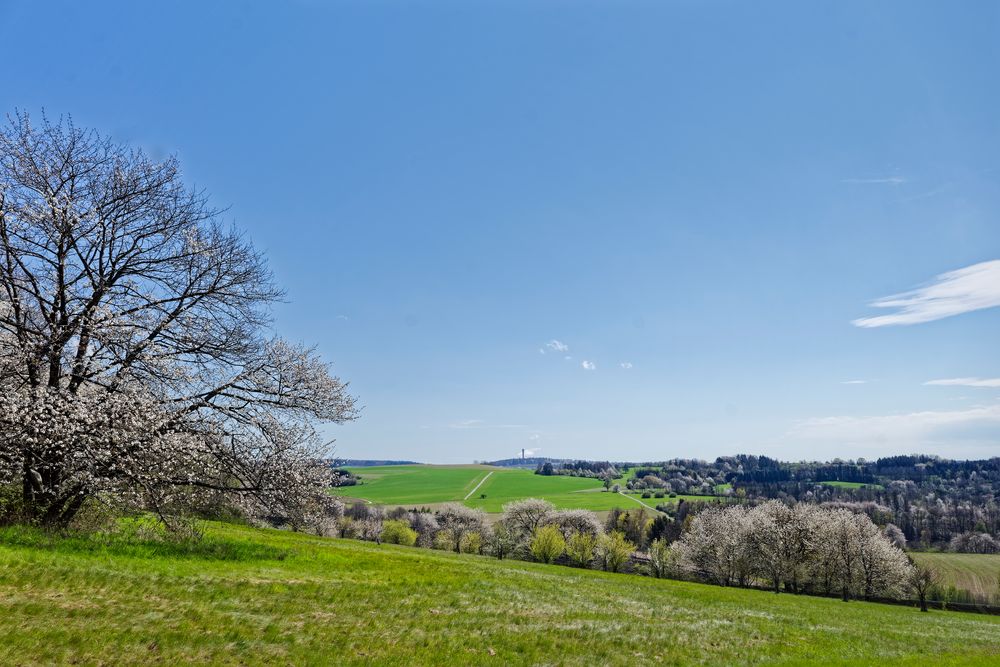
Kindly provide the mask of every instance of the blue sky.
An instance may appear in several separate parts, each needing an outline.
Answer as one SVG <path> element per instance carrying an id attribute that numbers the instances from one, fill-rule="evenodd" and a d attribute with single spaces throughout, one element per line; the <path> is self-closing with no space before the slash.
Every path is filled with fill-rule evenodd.
<path id="1" fill-rule="evenodd" d="M 0 1 L 5 57 L 0 109 L 62 114 L 159 155 L 178 154 L 190 183 L 205 188 L 267 255 L 290 300 L 276 310 L 278 330 L 288 338 L 315 343 L 366 406 L 359 422 L 330 429 L 342 457 L 455 462 L 511 456 L 525 447 L 547 456 L 621 459 L 706 458 L 741 452 L 805 459 L 924 452 L 962 458 L 1000 456 L 1000 263 L 1000 213 L 1000 39 L 1000 6 L 995 3 L 845 2 L 508 2 L 41 3 Z"/>

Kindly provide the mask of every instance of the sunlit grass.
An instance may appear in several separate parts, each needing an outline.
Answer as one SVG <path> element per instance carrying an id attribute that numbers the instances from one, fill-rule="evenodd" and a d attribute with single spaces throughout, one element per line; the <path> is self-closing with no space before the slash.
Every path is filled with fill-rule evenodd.
<path id="1" fill-rule="evenodd" d="M 337 495 L 386 505 L 415 506 L 435 506 L 445 502 L 459 502 L 493 513 L 500 512 L 504 504 L 528 497 L 545 499 L 560 509 L 583 509 L 602 511 L 614 509 L 636 509 L 641 504 L 651 508 L 659 504 L 675 503 L 682 499 L 689 501 L 712 501 L 712 496 L 689 496 L 641 498 L 641 492 L 626 492 L 630 497 L 604 490 L 602 480 L 581 477 L 536 475 L 532 470 L 478 466 L 403 465 L 351 468 L 352 472 L 361 476 L 362 484 L 334 490 Z M 616 480 L 624 490 L 627 474 Z"/>
<path id="2" fill-rule="evenodd" d="M 980 600 L 1000 602 L 1000 554 L 931 553 L 915 552 L 911 555 L 917 562 L 931 567 L 940 574 L 942 587 L 952 586 L 968 592 Z"/>
<path id="3" fill-rule="evenodd" d="M 910 608 L 740 590 L 488 558 L 212 524 L 201 542 L 169 542 L 134 534 L 61 538 L 26 529 L 0 529 L 0 664 L 121 664 L 198 662 L 212 664 L 649 664 L 841 663 L 982 664 L 999 660 L 1000 618 L 952 612 L 921 613 Z"/>

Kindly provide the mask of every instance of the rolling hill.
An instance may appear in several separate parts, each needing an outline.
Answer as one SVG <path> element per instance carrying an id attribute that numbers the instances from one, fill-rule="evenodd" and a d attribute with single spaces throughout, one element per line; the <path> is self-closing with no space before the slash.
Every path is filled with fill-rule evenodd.
<path id="1" fill-rule="evenodd" d="M 409 506 L 434 505 L 447 502 L 462 502 L 468 506 L 481 508 L 488 512 L 500 512 L 504 503 L 528 497 L 542 498 L 563 509 L 587 509 L 595 511 L 606 511 L 614 508 L 631 509 L 642 506 L 654 512 L 657 503 L 675 502 L 680 499 L 707 501 L 713 498 L 709 496 L 683 496 L 672 498 L 642 498 L 638 492 L 616 494 L 605 490 L 600 480 L 582 477 L 536 475 L 532 470 L 481 465 L 408 465 L 374 467 L 346 468 L 361 479 L 361 484 L 335 489 L 337 495 L 379 504 Z"/>
<path id="2" fill-rule="evenodd" d="M 916 562 L 930 566 L 938 572 L 943 586 L 953 586 L 957 589 L 965 591 L 981 602 L 1000 606 L 1000 554 L 937 553 L 921 552 L 913 552 L 911 555 Z"/>
<path id="3" fill-rule="evenodd" d="M 912 608 L 744 590 L 384 545 L 211 523 L 202 542 L 186 545 L 102 536 L 56 537 L 29 529 L 0 529 L 0 615 L 4 620 L 0 654 L 1 664 L 179 664 L 503 664 L 751 664 L 984 664 L 1000 660 L 1000 617 L 952 612 L 921 613 Z"/>

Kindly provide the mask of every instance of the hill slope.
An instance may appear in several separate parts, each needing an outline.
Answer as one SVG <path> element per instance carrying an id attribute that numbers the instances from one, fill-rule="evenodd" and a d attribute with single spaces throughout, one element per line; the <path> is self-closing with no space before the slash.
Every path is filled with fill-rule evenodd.
<path id="1" fill-rule="evenodd" d="M 203 663 L 554 664 L 674 664 L 884 662 L 955 664 L 1000 660 L 1000 618 L 950 612 L 921 613 L 908 608 L 765 593 L 453 554 L 213 524 L 204 541 L 192 549 L 167 544 L 91 538 L 58 539 L 19 529 L 0 530 L 0 618 L 4 619 L 0 652 L 0 664 L 199 662 Z"/>
<path id="2" fill-rule="evenodd" d="M 966 591 L 984 603 L 1000 604 L 1000 554 L 932 553 L 913 552 L 912 556 L 916 561 L 934 568 L 940 574 L 942 586 L 951 585 Z"/>
<path id="3" fill-rule="evenodd" d="M 537 475 L 531 470 L 474 465 L 408 465 L 347 469 L 360 477 L 361 484 L 336 488 L 333 493 L 348 499 L 359 499 L 379 504 L 409 506 L 432 506 L 446 502 L 459 502 L 494 513 L 500 512 L 505 503 L 529 497 L 545 499 L 560 509 L 586 509 L 594 511 L 606 511 L 613 508 L 634 509 L 642 503 L 651 508 L 660 503 L 676 502 L 680 499 L 711 502 L 712 497 L 683 495 L 679 497 L 641 500 L 640 492 L 629 492 L 629 496 L 605 491 L 600 480 L 582 477 Z"/>

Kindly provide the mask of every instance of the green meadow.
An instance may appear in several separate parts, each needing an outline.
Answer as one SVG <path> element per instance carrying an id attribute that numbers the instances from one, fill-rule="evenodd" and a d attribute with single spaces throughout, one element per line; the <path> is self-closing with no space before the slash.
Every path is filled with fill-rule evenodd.
<path id="1" fill-rule="evenodd" d="M 352 473 L 360 476 L 362 484 L 336 489 L 335 493 L 343 497 L 363 500 L 378 504 L 411 506 L 432 505 L 448 502 L 458 502 L 493 513 L 500 512 L 505 503 L 529 497 L 545 499 L 560 509 L 586 509 L 605 512 L 614 508 L 633 509 L 644 506 L 651 510 L 658 504 L 681 500 L 710 501 L 713 497 L 699 496 L 681 496 L 673 498 L 642 498 L 640 493 L 617 494 L 605 490 L 600 480 L 580 477 L 536 475 L 532 470 L 473 465 L 459 466 L 417 465 L 348 468 Z M 615 481 L 623 486 L 627 478 L 623 476 Z"/>
<path id="2" fill-rule="evenodd" d="M 883 488 L 880 484 L 871 484 L 855 482 L 837 481 L 824 481 L 819 484 L 833 487 L 855 489 L 870 487 L 874 489 L 879 489 Z"/>
<path id="3" fill-rule="evenodd" d="M 996 664 L 1000 659 L 1000 617 L 946 612 L 921 613 L 913 608 L 745 590 L 466 555 L 210 523 L 201 542 L 185 544 L 103 535 L 59 537 L 24 528 L 0 529 L 0 664 L 242 664 L 516 665 L 757 664 Z"/>
<path id="4" fill-rule="evenodd" d="M 993 604 L 1000 605 L 1000 554 L 933 553 L 925 552 L 914 552 L 910 554 L 917 562 L 934 568 L 940 576 L 942 585 L 968 591 L 975 596 L 984 600 L 994 600 Z"/>

